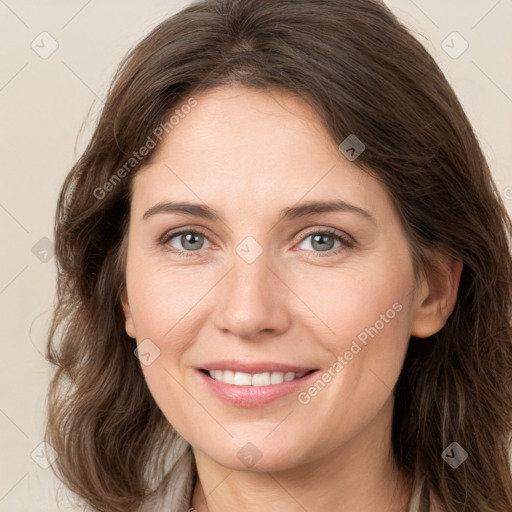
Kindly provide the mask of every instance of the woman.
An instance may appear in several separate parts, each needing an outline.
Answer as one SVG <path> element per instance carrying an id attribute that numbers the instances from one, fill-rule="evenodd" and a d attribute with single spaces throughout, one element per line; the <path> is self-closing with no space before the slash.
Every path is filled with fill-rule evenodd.
<path id="1" fill-rule="evenodd" d="M 195 3 L 162 23 L 128 54 L 118 71 L 92 139 L 63 186 L 56 219 L 56 254 L 59 267 L 58 302 L 49 339 L 48 359 L 58 367 L 50 388 L 47 439 L 59 455 L 55 465 L 65 484 L 95 510 L 116 511 L 336 510 L 395 511 L 511 511 L 512 485 L 509 460 L 512 407 L 511 261 L 508 243 L 512 228 L 472 128 L 450 86 L 429 54 L 380 2 L 369 0 L 244 0 L 208 0 Z"/>

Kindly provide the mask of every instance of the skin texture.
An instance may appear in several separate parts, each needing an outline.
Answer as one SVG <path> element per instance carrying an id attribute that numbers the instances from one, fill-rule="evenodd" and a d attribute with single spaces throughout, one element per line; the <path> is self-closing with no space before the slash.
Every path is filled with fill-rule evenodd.
<path id="1" fill-rule="evenodd" d="M 151 365 L 142 367 L 149 389 L 169 422 L 192 445 L 200 477 L 192 502 L 197 511 L 247 510 L 292 511 L 305 510 L 396 511 L 405 505 L 410 492 L 407 482 L 395 466 L 391 451 L 392 390 L 401 370 L 410 334 L 426 338 L 442 328 L 454 307 L 462 263 L 446 262 L 445 276 L 415 280 L 409 246 L 393 202 L 382 185 L 344 157 L 307 102 L 286 92 L 267 93 L 230 85 L 196 96 L 198 105 L 167 134 L 146 167 L 134 177 L 127 252 L 126 287 L 123 299 L 127 333 L 139 343 L 149 338 L 161 352 Z M 195 368 L 213 360 L 274 361 L 328 370 L 364 329 L 374 325 L 395 304 L 401 308 L 315 397 L 301 405 L 295 392 L 263 407 L 245 408 L 230 406 L 209 392 Z M 279 221 L 280 210 L 306 201 L 342 200 L 368 212 L 373 220 L 351 211 L 321 213 L 302 218 Z M 200 203 L 214 209 L 224 220 L 206 219 L 178 213 L 159 213 L 143 219 L 144 213 L 156 204 L 170 200 Z M 204 230 L 187 257 L 172 251 L 187 250 L 180 235 L 159 243 L 164 234 L 179 228 Z M 324 249 L 314 243 L 310 231 L 322 233 L 327 227 L 356 240 L 353 248 L 326 235 Z M 250 235 L 263 251 L 251 264 L 238 255 L 236 248 Z M 261 452 L 261 459 L 250 469 L 236 455 L 248 441 Z"/>

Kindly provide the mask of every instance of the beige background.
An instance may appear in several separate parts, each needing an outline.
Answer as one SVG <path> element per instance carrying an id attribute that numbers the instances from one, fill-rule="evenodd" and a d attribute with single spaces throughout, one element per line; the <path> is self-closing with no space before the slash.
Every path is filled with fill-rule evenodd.
<path id="1" fill-rule="evenodd" d="M 190 2 L 173 0 L 130 1 L 112 0 L 82 0 L 52 1 L 0 0 L 0 56 L 1 156 L 0 221 L 2 232 L 2 263 L 0 267 L 0 309 L 2 313 L 0 372 L 2 383 L 0 390 L 0 512 L 75 510 L 62 493 L 63 501 L 59 508 L 56 501 L 58 485 L 50 469 L 43 469 L 37 462 L 44 461 L 38 445 L 42 442 L 45 396 L 50 370 L 42 355 L 50 310 L 54 299 L 55 271 L 51 248 L 54 212 L 59 189 L 68 170 L 87 142 L 91 123 L 83 124 L 92 105 L 91 116 L 97 113 L 114 70 L 125 52 L 159 22 Z M 388 4 L 434 56 L 454 88 L 476 130 L 508 209 L 512 212 L 512 172 L 510 168 L 512 124 L 512 69 L 510 65 L 512 0 L 414 0 L 389 0 Z M 457 58 L 452 58 L 444 51 L 460 52 L 465 42 L 452 34 L 455 30 L 470 46 Z M 57 50 L 45 59 L 39 55 L 52 49 L 52 44 L 58 44 Z"/>

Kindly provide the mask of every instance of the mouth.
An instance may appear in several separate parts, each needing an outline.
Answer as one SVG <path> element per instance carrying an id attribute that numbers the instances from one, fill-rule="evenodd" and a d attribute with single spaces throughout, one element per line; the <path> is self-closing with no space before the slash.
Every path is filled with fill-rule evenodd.
<path id="1" fill-rule="evenodd" d="M 211 394 L 230 406 L 245 408 L 254 408 L 263 407 L 279 399 L 283 400 L 288 399 L 310 385 L 316 377 L 320 370 L 314 368 L 269 362 L 246 362 L 233 360 L 208 363 L 202 367 L 196 367 L 196 373 L 200 378 L 200 385 L 204 387 L 205 391 Z"/>
<path id="2" fill-rule="evenodd" d="M 199 370 L 209 377 L 221 383 L 237 386 L 251 386 L 264 387 L 281 384 L 286 382 L 299 380 L 317 370 L 313 370 L 298 372 L 287 371 L 289 372 L 271 371 L 256 373 L 249 373 L 240 371 L 226 370 L 213 370 L 201 369 Z"/>

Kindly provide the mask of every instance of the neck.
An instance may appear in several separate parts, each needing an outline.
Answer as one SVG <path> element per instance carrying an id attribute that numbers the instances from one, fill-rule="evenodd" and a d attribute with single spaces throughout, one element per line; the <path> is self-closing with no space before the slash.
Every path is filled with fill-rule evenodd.
<path id="1" fill-rule="evenodd" d="M 265 472 L 230 470 L 216 463 L 203 452 L 193 450 L 199 478 L 193 492 L 192 505 L 198 512 L 215 512 L 242 509 L 246 512 L 257 512 L 263 508 L 269 512 L 294 512 L 308 510 L 334 510 L 344 512 L 358 510 L 366 512 L 392 512 L 405 511 L 411 495 L 411 482 L 396 465 L 391 448 L 391 422 L 393 401 L 389 400 L 372 423 L 355 437 L 322 459 L 313 460 L 290 469 Z"/>

